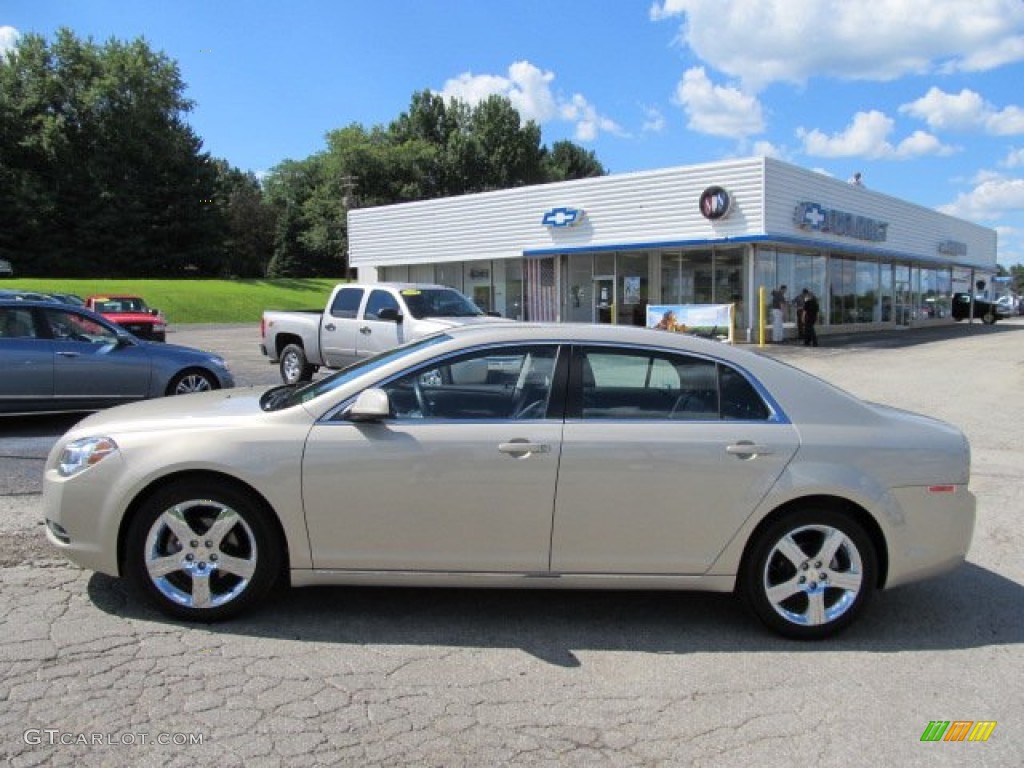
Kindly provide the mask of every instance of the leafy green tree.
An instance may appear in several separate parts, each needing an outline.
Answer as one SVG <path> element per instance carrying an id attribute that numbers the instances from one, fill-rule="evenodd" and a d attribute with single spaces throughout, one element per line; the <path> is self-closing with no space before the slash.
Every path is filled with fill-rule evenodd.
<path id="1" fill-rule="evenodd" d="M 586 150 L 570 141 L 558 141 L 553 144 L 551 150 L 544 158 L 545 176 L 548 181 L 555 181 L 577 179 L 606 175 L 606 171 L 603 166 L 597 159 L 593 151 Z"/>
<path id="2" fill-rule="evenodd" d="M 38 35 L 26 35 L 0 63 L 0 178 L 3 182 L 0 251 L 18 264 L 19 274 L 110 275 L 139 276 L 158 274 L 216 274 L 224 224 L 213 201 L 217 176 L 200 140 L 183 119 L 193 106 L 183 95 L 184 87 L 176 64 L 140 39 L 127 44 L 113 39 L 101 46 L 61 28 L 51 45 Z"/>

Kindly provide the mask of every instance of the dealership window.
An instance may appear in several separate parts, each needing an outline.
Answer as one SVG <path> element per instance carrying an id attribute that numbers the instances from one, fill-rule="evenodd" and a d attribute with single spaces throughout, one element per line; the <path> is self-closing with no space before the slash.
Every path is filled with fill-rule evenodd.
<path id="1" fill-rule="evenodd" d="M 831 287 L 827 278 L 828 270 L 828 261 L 824 253 L 780 250 L 772 248 L 760 248 L 757 253 L 755 271 L 756 286 L 766 288 L 766 301 L 770 297 L 771 291 L 783 284 L 787 286 L 787 298 L 792 303 L 805 287 L 817 296 L 823 313 L 822 320 L 830 316 L 828 312 L 831 305 Z M 787 311 L 785 316 L 787 321 L 795 322 L 795 311 Z M 757 301 L 756 293 L 753 298 Z"/>
<path id="2" fill-rule="evenodd" d="M 617 309 L 615 319 L 617 324 L 642 326 L 646 324 L 646 308 L 649 298 L 649 255 L 645 252 L 626 252 L 617 255 Z"/>

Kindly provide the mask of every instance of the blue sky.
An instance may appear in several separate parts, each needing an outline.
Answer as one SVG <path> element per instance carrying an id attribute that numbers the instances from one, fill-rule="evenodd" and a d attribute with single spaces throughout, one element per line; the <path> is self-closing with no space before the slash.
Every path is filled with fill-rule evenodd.
<path id="1" fill-rule="evenodd" d="M 859 170 L 870 188 L 998 229 L 1000 263 L 1024 264 L 1024 0 L 886 0 L 880 3 L 841 0 L 605 0 L 353 0 L 4 0 L 0 7 L 0 50 L 30 31 L 50 38 L 61 25 L 98 42 L 141 37 L 177 62 L 195 108 L 187 118 L 210 153 L 244 169 L 263 173 L 285 159 L 300 159 L 325 148 L 324 133 L 351 124 L 386 124 L 408 108 L 413 91 L 428 89 L 474 102 L 494 92 L 509 96 L 523 115 L 540 123 L 544 144 L 568 138 L 592 150 L 611 173 L 619 173 L 764 154 L 844 179 Z"/>

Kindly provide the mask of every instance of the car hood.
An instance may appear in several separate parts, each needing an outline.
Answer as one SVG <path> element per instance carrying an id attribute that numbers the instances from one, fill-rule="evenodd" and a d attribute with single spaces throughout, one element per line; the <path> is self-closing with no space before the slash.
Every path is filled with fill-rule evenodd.
<path id="1" fill-rule="evenodd" d="M 233 425 L 239 422 L 255 420 L 265 413 L 260 406 L 260 398 L 271 386 L 229 389 L 152 399 L 115 407 L 90 415 L 70 430 L 67 437 L 74 438 L 88 435 L 117 434 L 150 430 L 168 431 Z"/>

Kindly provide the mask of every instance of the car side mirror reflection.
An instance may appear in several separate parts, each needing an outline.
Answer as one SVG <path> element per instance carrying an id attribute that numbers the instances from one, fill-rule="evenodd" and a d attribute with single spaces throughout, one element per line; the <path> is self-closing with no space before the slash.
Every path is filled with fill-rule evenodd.
<path id="1" fill-rule="evenodd" d="M 379 421 L 390 417 L 391 410 L 389 397 L 387 393 L 380 389 L 371 388 L 360 393 L 351 407 L 346 411 L 345 416 L 348 420 L 355 422 L 370 422 Z"/>
<path id="2" fill-rule="evenodd" d="M 394 308 L 383 308 L 378 313 L 378 319 L 382 321 L 389 321 L 401 324 L 403 321 L 403 316 L 399 310 Z"/>

